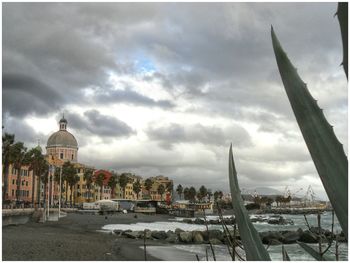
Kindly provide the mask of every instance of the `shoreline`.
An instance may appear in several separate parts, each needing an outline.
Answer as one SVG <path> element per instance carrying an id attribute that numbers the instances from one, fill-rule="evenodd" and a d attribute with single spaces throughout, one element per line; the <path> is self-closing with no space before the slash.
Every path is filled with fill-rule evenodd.
<path id="1" fill-rule="evenodd" d="M 25 224 L 4 226 L 2 228 L 2 260 L 31 261 L 78 261 L 82 260 L 89 261 L 144 261 L 144 250 L 139 246 L 143 246 L 143 240 L 120 239 L 111 233 L 104 233 L 100 231 L 105 224 L 126 224 L 140 222 L 150 222 L 167 220 L 172 217 L 164 215 L 138 215 L 135 219 L 134 214 L 96 215 L 83 215 L 75 213 L 68 213 L 67 216 L 55 222 L 37 223 L 31 221 Z M 159 259 L 149 254 L 147 254 L 147 260 L 158 261 Z M 159 245 L 161 244 L 148 240 L 147 245 Z"/>

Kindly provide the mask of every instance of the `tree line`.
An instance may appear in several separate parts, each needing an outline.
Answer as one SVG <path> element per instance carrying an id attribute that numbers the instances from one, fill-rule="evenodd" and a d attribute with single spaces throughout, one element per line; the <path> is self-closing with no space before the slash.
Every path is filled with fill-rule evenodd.
<path id="1" fill-rule="evenodd" d="M 176 189 L 177 194 L 179 195 L 180 199 L 188 200 L 192 202 L 196 201 L 197 200 L 201 202 L 205 201 L 206 200 L 211 201 L 213 196 L 215 203 L 217 200 L 221 200 L 223 196 L 223 192 L 219 190 L 214 192 L 214 193 L 209 189 L 207 189 L 203 184 L 197 191 L 196 188 L 192 186 L 184 188 L 181 184 L 179 184 Z"/>

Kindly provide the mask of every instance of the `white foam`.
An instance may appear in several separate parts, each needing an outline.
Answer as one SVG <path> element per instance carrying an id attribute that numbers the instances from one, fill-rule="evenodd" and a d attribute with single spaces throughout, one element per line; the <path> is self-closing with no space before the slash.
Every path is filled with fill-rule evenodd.
<path id="1" fill-rule="evenodd" d="M 101 228 L 104 230 L 127 230 L 129 229 L 133 231 L 142 231 L 145 229 L 161 231 L 169 231 L 167 230 L 175 231 L 176 228 L 179 228 L 185 231 L 192 231 L 197 230 L 202 231 L 206 230 L 206 225 L 189 224 L 177 222 L 154 222 L 152 223 L 146 223 L 124 224 L 112 224 L 106 225 Z"/>

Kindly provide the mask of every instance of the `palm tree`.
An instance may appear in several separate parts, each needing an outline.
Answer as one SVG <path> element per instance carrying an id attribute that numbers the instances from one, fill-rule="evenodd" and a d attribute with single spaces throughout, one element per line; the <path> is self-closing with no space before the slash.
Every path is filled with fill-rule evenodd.
<path id="1" fill-rule="evenodd" d="M 40 147 L 35 147 L 30 150 L 30 151 L 26 153 L 23 163 L 25 165 L 29 165 L 29 171 L 33 171 L 32 195 L 32 202 L 34 205 L 34 199 L 35 177 L 37 177 L 37 203 L 39 206 L 40 202 L 40 182 L 41 184 L 40 176 L 44 173 L 46 168 L 47 162 L 42 154 L 41 149 Z"/>
<path id="2" fill-rule="evenodd" d="M 177 187 L 176 191 L 179 195 L 181 200 L 181 196 L 183 192 L 183 188 L 181 184 L 180 183 Z"/>
<path id="3" fill-rule="evenodd" d="M 77 183 L 78 181 L 79 183 L 80 178 L 76 173 L 75 174 L 71 174 L 67 179 L 68 179 L 68 183 L 70 187 L 71 193 L 70 201 L 70 205 L 72 206 L 73 194 L 73 188 Z M 75 206 L 75 197 L 73 203 Z"/>
<path id="4" fill-rule="evenodd" d="M 102 173 L 98 174 L 96 178 L 96 174 L 95 177 L 95 182 L 100 188 L 100 200 L 102 200 L 103 184 L 104 178 L 105 180 L 105 175 Z"/>
<path id="5" fill-rule="evenodd" d="M 92 169 L 86 168 L 88 169 L 85 169 L 83 177 L 84 181 L 85 179 L 87 190 L 88 188 L 88 202 L 90 202 L 91 191 L 91 187 L 93 180 L 93 169 Z"/>
<path id="6" fill-rule="evenodd" d="M 149 178 L 148 177 L 145 181 L 144 186 L 145 184 L 145 189 L 147 190 L 150 197 L 151 197 L 150 192 L 151 188 L 152 190 L 153 183 L 151 179 Z"/>
<path id="7" fill-rule="evenodd" d="M 111 197 L 114 198 L 115 196 L 115 189 L 118 182 L 117 177 L 117 175 L 115 174 L 111 174 L 113 175 L 109 178 L 108 185 L 111 189 Z"/>
<path id="8" fill-rule="evenodd" d="M 163 184 L 160 184 L 158 187 L 157 191 L 159 195 L 160 193 L 161 197 L 161 202 L 163 199 L 163 195 L 165 191 L 165 188 Z"/>
<path id="9" fill-rule="evenodd" d="M 48 199 L 50 199 L 49 193 L 50 194 L 49 186 L 47 186 L 49 173 L 49 166 L 50 165 L 46 164 L 47 165 L 41 174 L 40 177 L 41 182 L 44 184 L 44 189 L 43 202 L 46 203 L 46 194 L 45 192 L 47 187 L 48 187 L 47 196 L 48 194 Z"/>
<path id="10" fill-rule="evenodd" d="M 134 181 L 133 187 L 133 191 L 136 193 L 137 197 L 137 201 L 139 198 L 139 192 L 141 191 L 142 187 L 139 179 L 135 182 Z"/>
<path id="11" fill-rule="evenodd" d="M 120 177 L 119 178 L 119 184 L 122 189 L 123 193 L 123 198 L 125 198 L 125 188 L 129 182 L 129 179 L 127 175 L 128 174 L 122 173 Z"/>
<path id="12" fill-rule="evenodd" d="M 72 184 L 75 180 L 74 176 L 76 175 L 76 169 L 75 169 L 73 164 L 68 161 L 64 163 L 62 167 L 62 180 L 66 181 L 65 182 L 65 192 L 66 198 L 65 196 L 65 201 L 67 204 L 68 196 L 68 184 L 69 186 L 71 182 Z M 71 204 L 72 199 L 72 197 L 70 202 Z M 72 192 L 71 193 L 72 195 Z"/>
<path id="13" fill-rule="evenodd" d="M 189 200 L 191 201 L 195 201 L 196 193 L 196 189 L 194 187 L 190 187 L 189 192 Z"/>
<path id="14" fill-rule="evenodd" d="M 16 196 L 16 200 L 19 200 L 20 198 L 21 179 L 21 175 L 20 172 L 24 161 L 27 148 L 25 147 L 24 146 L 23 142 L 18 142 L 11 146 L 12 156 L 12 160 L 13 166 L 17 171 L 17 183 Z"/>
<path id="15" fill-rule="evenodd" d="M 212 190 L 210 189 L 208 189 L 207 192 L 208 201 L 210 202 L 211 201 L 211 197 L 213 196 Z"/>
<path id="16" fill-rule="evenodd" d="M 214 201 L 216 202 L 219 196 L 219 191 L 215 191 L 214 194 Z"/>
<path id="17" fill-rule="evenodd" d="M 189 197 L 189 188 L 187 187 L 185 187 L 183 191 L 184 195 L 184 199 L 187 200 L 191 199 Z"/>
<path id="18" fill-rule="evenodd" d="M 2 198 L 3 204 L 7 198 L 8 187 L 8 183 L 9 167 L 11 160 L 11 146 L 13 145 L 15 136 L 12 134 L 5 133 L 2 138 L 2 159 L 3 171 L 4 179 L 3 194 Z"/>
<path id="19" fill-rule="evenodd" d="M 201 198 L 198 198 L 202 201 L 203 199 L 207 194 L 208 193 L 207 188 L 203 185 L 202 185 L 199 190 L 199 197 Z"/>
<path id="20" fill-rule="evenodd" d="M 171 181 L 167 183 L 166 186 L 166 191 L 170 193 L 171 199 L 173 195 L 173 190 L 174 186 L 172 181 Z"/>

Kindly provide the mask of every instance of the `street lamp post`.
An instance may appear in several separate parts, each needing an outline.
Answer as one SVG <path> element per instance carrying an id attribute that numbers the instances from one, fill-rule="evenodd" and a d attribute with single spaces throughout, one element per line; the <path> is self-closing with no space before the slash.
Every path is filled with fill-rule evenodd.
<path id="1" fill-rule="evenodd" d="M 61 203 L 61 188 L 62 190 L 61 184 L 62 174 L 62 170 L 63 166 L 61 166 L 60 171 L 59 186 L 59 211 L 58 209 L 59 213 L 59 219 L 60 217 Z"/>
<path id="2" fill-rule="evenodd" d="M 53 206 L 53 201 L 54 197 L 53 199 L 54 193 L 54 177 L 55 171 L 55 167 L 53 164 L 52 169 L 53 167 L 53 171 L 51 175 L 52 179 L 51 177 L 51 206 Z"/>
<path id="3" fill-rule="evenodd" d="M 49 204 L 50 194 L 50 178 L 52 166 L 50 164 L 49 166 L 48 180 L 47 195 L 47 217 L 49 220 L 49 208 L 50 202 Z"/>

